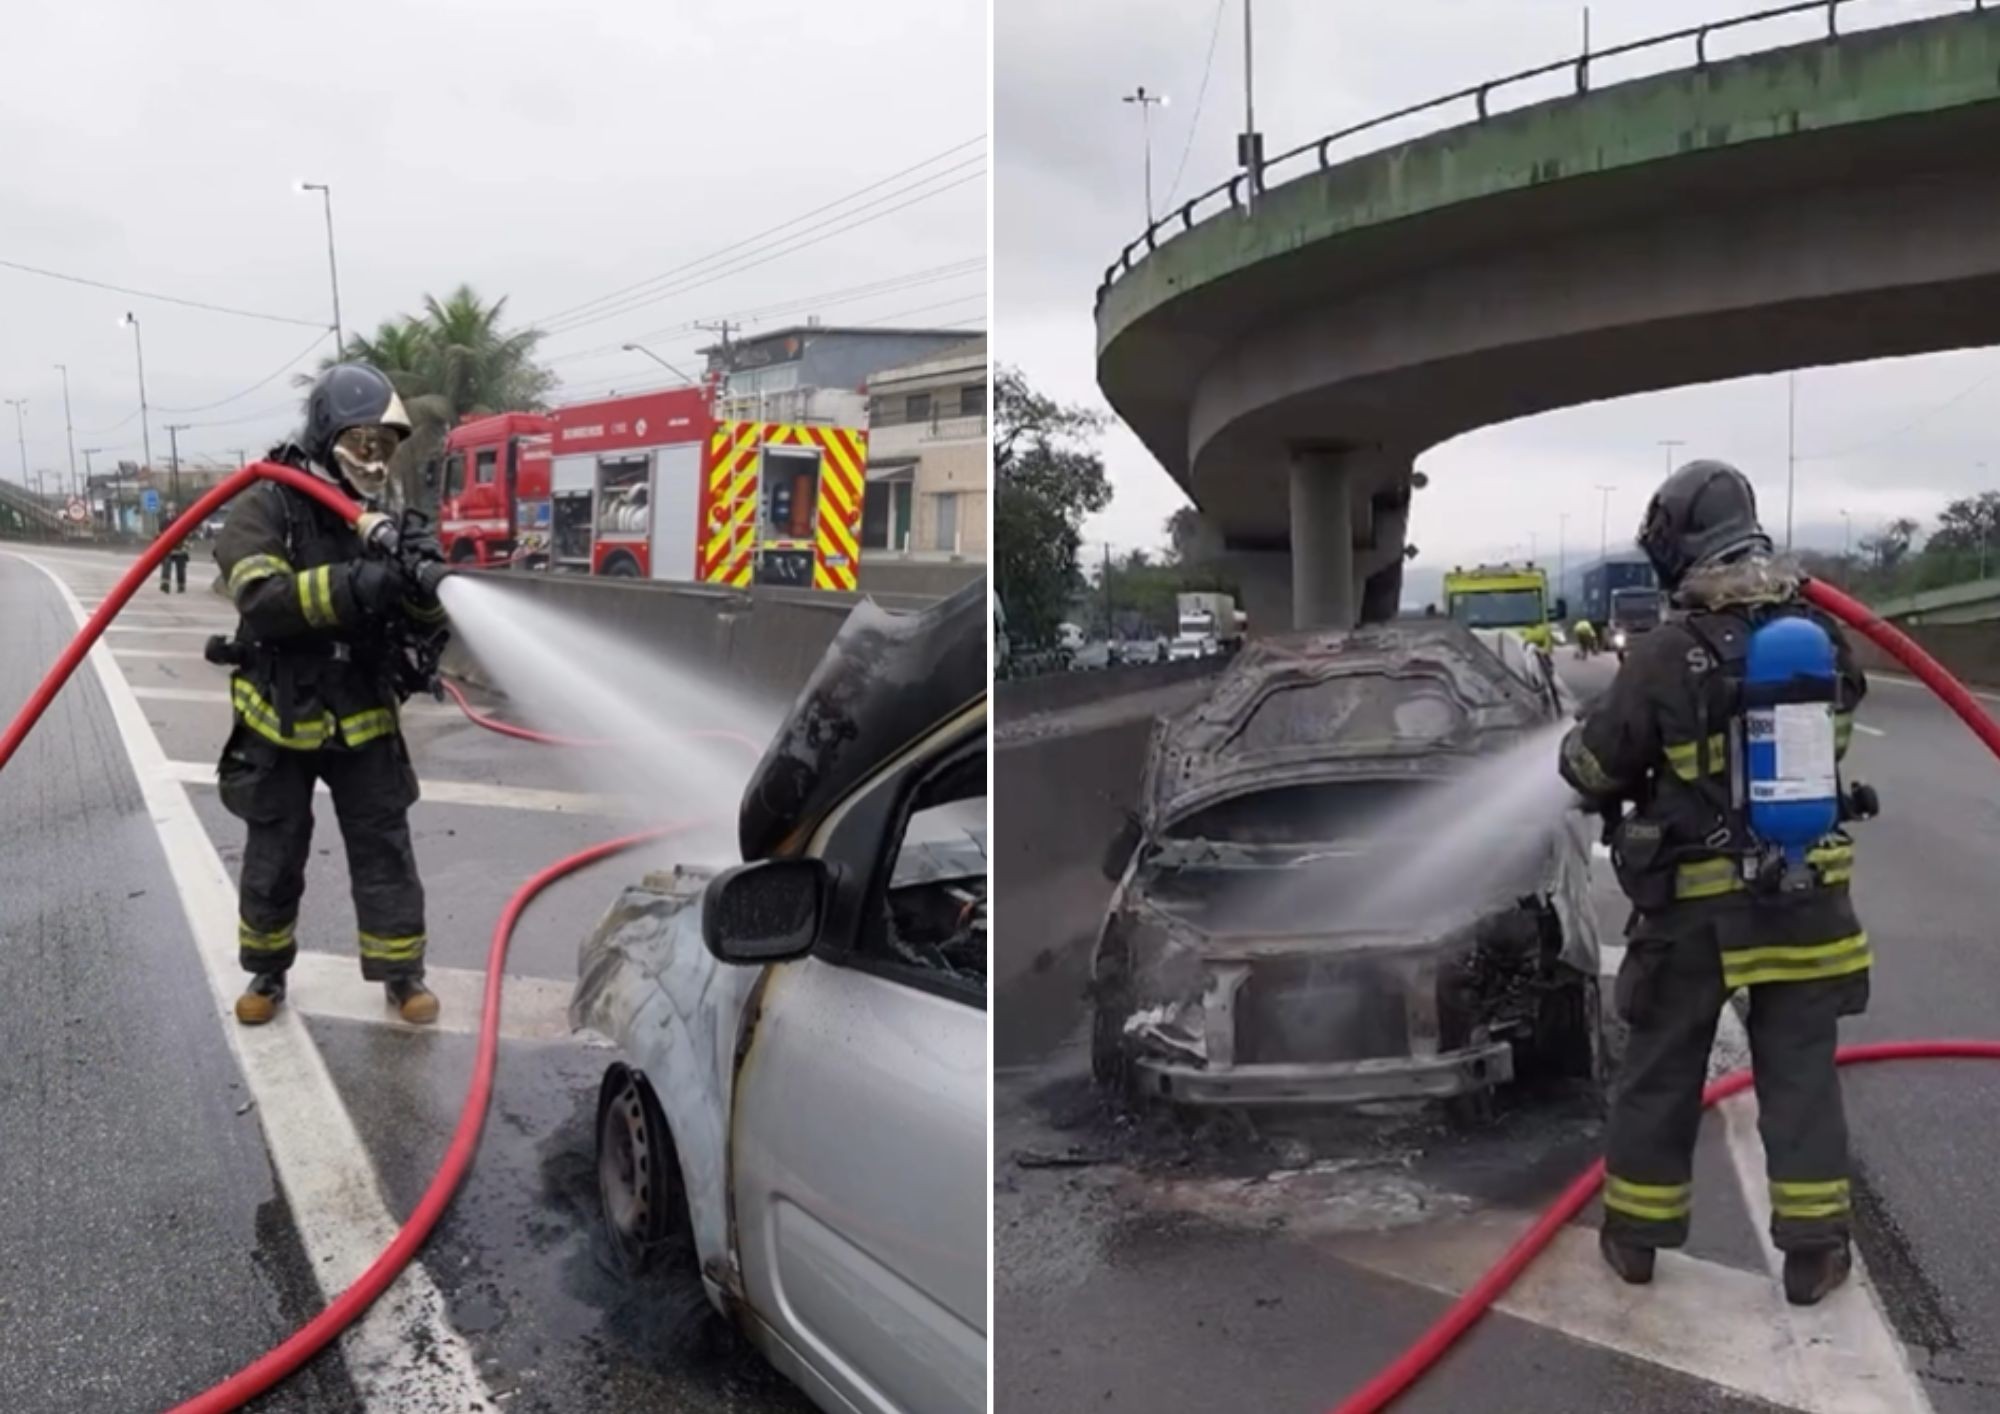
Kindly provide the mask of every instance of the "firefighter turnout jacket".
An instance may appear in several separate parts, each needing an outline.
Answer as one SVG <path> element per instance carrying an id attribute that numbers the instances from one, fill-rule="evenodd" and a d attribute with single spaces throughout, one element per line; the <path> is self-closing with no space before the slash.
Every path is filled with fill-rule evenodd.
<path id="1" fill-rule="evenodd" d="M 1772 869 L 1773 854 L 1753 840 L 1730 758 L 1742 738 L 1742 669 L 1749 636 L 1773 615 L 1811 614 L 1831 636 L 1836 649 L 1835 754 L 1843 758 L 1865 682 L 1838 627 L 1798 600 L 1795 581 L 1761 560 L 1706 588 L 1726 592 L 1682 594 L 1689 612 L 1634 640 L 1613 684 L 1562 744 L 1560 769 L 1567 782 L 1610 819 L 1614 869 L 1633 906 L 1614 1004 L 1631 1029 L 1606 1136 L 1605 1233 L 1639 1247 L 1678 1246 L 1686 1240 L 1692 1201 L 1692 1162 L 1710 1053 L 1720 1014 L 1732 993 L 1748 991 L 1744 1020 L 1751 1047 L 1770 1188 L 1773 1240 L 1787 1253 L 1847 1243 L 1851 1202 L 1845 1124 L 1835 1059 L 1839 1019 L 1866 1006 L 1871 948 L 1849 898 L 1854 844 L 1838 826 L 1807 852 L 1805 871 Z"/>

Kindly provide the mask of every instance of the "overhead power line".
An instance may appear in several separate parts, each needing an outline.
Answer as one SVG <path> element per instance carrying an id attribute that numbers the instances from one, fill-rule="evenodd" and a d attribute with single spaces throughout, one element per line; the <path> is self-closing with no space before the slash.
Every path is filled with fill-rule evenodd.
<path id="1" fill-rule="evenodd" d="M 708 285 L 769 263 L 873 223 L 983 177 L 986 171 L 983 165 L 970 174 L 920 193 L 871 214 L 824 229 L 762 252 L 746 252 L 756 256 L 631 300 L 619 307 L 578 319 L 559 330 L 544 332 L 565 332 L 620 315 Z"/>
<path id="2" fill-rule="evenodd" d="M 0 267 L 55 280 L 215 313 L 311 328 L 325 328 L 322 322 L 243 309 L 128 287 L 29 265 L 0 258 Z"/>
<path id="3" fill-rule="evenodd" d="M 795 297 L 754 308 L 733 309 L 717 317 L 736 322 L 755 322 L 779 315 L 828 307 L 978 274 L 986 267 L 985 257 L 972 258 L 847 287 Z M 625 343 L 647 340 L 695 331 L 698 322 L 692 320 L 635 334 L 628 339 L 578 350 L 560 352 L 542 360 L 546 364 L 557 364 L 622 350 Z"/>
<path id="4" fill-rule="evenodd" d="M 157 410 L 170 413 L 192 413 L 209 411 L 236 401 L 257 391 L 288 371 L 309 356 L 332 335 L 332 331 L 328 329 L 319 332 L 309 344 L 275 369 L 247 387 L 218 400 L 206 404 L 181 407 L 156 406 Z"/>
<path id="5" fill-rule="evenodd" d="M 1166 198 L 1165 206 L 1170 209 L 1181 181 L 1198 132 L 1206 91 L 1209 81 L 1226 0 L 1217 0 L 1209 44 L 1201 81 L 1185 144 Z"/>
<path id="6" fill-rule="evenodd" d="M 1934 405 L 1890 433 L 1829 452 L 1798 454 L 1797 461 L 1820 461 L 1837 460 L 1859 452 L 1872 449 L 1896 440 L 1936 415 L 1959 403 L 2000 376 L 2000 369 L 1985 374 L 1945 400 Z"/>
<path id="7" fill-rule="evenodd" d="M 612 303 L 652 285 L 720 259 L 739 249 L 849 203 L 858 198 L 984 141 L 986 135 L 980 134 L 927 157 L 830 202 L 722 247 L 708 255 L 601 296 L 540 317 L 530 322 L 532 327 L 547 328 L 581 312 Z"/>

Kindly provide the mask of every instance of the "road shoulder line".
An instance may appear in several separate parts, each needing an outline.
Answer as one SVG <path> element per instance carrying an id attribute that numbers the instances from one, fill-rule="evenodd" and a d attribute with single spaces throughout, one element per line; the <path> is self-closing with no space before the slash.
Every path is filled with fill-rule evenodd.
<path id="1" fill-rule="evenodd" d="M 173 878 L 192 937 L 212 987 L 217 1022 L 238 1060 L 271 1156 L 322 1291 L 329 1299 L 353 1284 L 395 1236 L 399 1225 L 390 1213 L 372 1162 L 303 1018 L 282 1012 L 272 1024 L 254 1029 L 236 1026 L 231 1009 L 243 977 L 235 951 L 236 892 L 224 866 L 108 647 L 101 640 L 88 655 L 110 707 Z M 443 1297 L 420 1260 L 412 1262 L 342 1340 L 349 1376 L 370 1410 L 450 1412 L 494 1406 L 469 1346 L 448 1320 Z M 88 619 L 68 585 L 51 566 L 21 555 L 54 583 L 80 630 Z"/>

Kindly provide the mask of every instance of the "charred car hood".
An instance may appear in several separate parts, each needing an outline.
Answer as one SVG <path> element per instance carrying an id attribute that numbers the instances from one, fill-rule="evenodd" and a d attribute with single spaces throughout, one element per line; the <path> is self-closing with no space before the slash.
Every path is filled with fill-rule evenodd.
<path id="1" fill-rule="evenodd" d="M 1391 623 L 1348 632 L 1308 632 L 1254 640 L 1241 650 L 1208 698 L 1157 724 L 1141 799 L 1149 833 L 1229 796 L 1279 783 L 1299 783 L 1361 775 L 1427 777 L 1450 759 L 1477 753 L 1553 719 L 1558 709 L 1558 691 L 1547 681 L 1537 684 L 1460 624 L 1428 620 Z"/>
<path id="2" fill-rule="evenodd" d="M 987 586 L 983 577 L 919 614 L 892 614 L 867 600 L 857 605 L 834 638 L 754 772 L 740 805 L 738 834 L 742 859 L 749 861 L 796 852 L 827 813 L 879 767 L 987 694 Z"/>

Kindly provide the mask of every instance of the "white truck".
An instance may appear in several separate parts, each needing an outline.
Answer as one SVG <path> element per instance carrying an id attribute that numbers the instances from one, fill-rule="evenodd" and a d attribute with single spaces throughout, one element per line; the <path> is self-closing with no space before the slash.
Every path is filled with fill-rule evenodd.
<path id="1" fill-rule="evenodd" d="M 1211 656 L 1240 646 L 1248 616 L 1237 610 L 1232 595 L 1216 592 L 1184 592 L 1177 595 L 1177 635 L 1168 648 L 1170 661 L 1181 661 Z"/>

